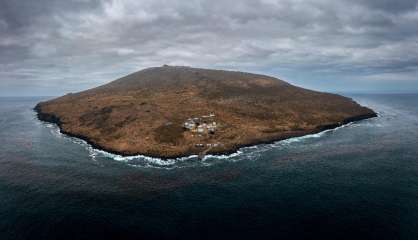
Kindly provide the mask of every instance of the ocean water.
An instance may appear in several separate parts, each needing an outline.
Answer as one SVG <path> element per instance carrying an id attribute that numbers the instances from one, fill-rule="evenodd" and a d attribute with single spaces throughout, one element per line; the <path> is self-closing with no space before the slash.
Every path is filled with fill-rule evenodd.
<path id="1" fill-rule="evenodd" d="M 0 239 L 227 239 L 418 239 L 418 95 L 348 95 L 357 101 L 378 111 L 379 117 L 358 122 L 318 134 L 242 149 L 237 153 L 226 156 L 209 156 L 199 162 L 195 156 L 165 161 L 142 156 L 122 157 L 95 150 L 82 141 L 61 135 L 56 126 L 38 121 L 32 109 L 37 102 L 48 98 L 31 97 L 23 98 L 0 98 Z"/>

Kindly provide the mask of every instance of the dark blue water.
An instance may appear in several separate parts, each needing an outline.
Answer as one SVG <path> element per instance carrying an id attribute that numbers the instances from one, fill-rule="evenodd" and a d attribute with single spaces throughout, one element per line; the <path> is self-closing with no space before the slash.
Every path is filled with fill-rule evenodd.
<path id="1" fill-rule="evenodd" d="M 124 158 L 96 151 L 80 141 L 60 135 L 55 126 L 38 122 L 31 108 L 43 98 L 0 98 L 0 239 L 235 239 L 251 238 L 266 239 L 418 239 L 418 95 L 354 95 L 355 100 L 376 110 L 381 117 L 364 121 L 320 134 L 244 149 L 232 156 L 210 157 L 201 162 L 192 157 L 164 162 L 139 156 L 131 158 Z"/>

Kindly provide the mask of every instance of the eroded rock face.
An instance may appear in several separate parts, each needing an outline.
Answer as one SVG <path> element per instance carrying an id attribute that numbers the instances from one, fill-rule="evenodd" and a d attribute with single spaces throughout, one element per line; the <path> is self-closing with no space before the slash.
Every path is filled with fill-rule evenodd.
<path id="1" fill-rule="evenodd" d="M 165 158 L 182 156 L 204 152 L 223 153 L 235 151 L 239 147 L 317 132 L 328 128 L 332 128 L 348 122 L 377 116 L 372 110 L 361 106 L 352 100 L 338 95 L 313 91 L 293 86 L 281 80 L 268 76 L 238 72 L 165 66 L 142 70 L 102 86 L 79 93 L 66 95 L 46 102 L 39 103 L 35 108 L 41 120 L 57 123 L 64 133 L 82 138 L 99 148 L 112 152 L 124 155 L 140 154 Z M 210 114 L 214 114 L 211 124 L 216 121 L 216 131 L 210 133 L 193 131 L 184 127 L 185 122 L 191 118 L 204 116 Z"/>

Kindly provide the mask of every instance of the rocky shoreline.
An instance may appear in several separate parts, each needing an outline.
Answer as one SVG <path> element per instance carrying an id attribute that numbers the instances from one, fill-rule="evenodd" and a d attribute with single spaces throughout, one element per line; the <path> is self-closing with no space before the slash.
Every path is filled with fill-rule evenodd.
<path id="1" fill-rule="evenodd" d="M 267 144 L 291 138 L 314 134 L 324 131 L 337 128 L 350 123 L 372 118 L 379 116 L 373 112 L 374 113 L 360 115 L 347 118 L 342 121 L 337 123 L 324 125 L 320 126 L 313 130 L 302 130 L 289 132 L 276 137 L 269 138 L 263 139 L 255 139 L 252 143 L 246 144 L 239 144 L 235 145 L 229 149 L 220 151 L 209 151 L 208 154 L 215 155 L 226 155 L 236 153 L 240 148 L 253 146 L 261 144 Z M 71 137 L 79 138 L 85 141 L 94 148 L 100 150 L 113 154 L 123 156 L 125 157 L 141 155 L 149 157 L 158 158 L 165 160 L 191 156 L 196 153 L 173 155 L 168 156 L 153 154 L 146 154 L 140 152 L 134 153 L 129 153 L 111 150 L 96 143 L 87 137 L 82 135 L 76 134 L 63 130 L 62 125 L 60 118 L 52 114 L 42 112 L 40 105 L 39 104 L 35 106 L 34 111 L 36 112 L 37 118 L 41 121 L 49 123 L 56 124 L 60 130 L 61 133 Z"/>
<path id="2" fill-rule="evenodd" d="M 173 66 L 165 66 L 144 69 L 95 88 L 76 93 L 67 94 L 38 104 L 35 109 L 40 120 L 57 124 L 62 133 L 84 140 L 97 149 L 124 156 L 142 155 L 165 159 L 169 159 L 193 155 L 203 156 L 207 154 L 226 154 L 236 152 L 239 148 L 272 142 L 316 133 L 341 126 L 348 123 L 376 116 L 373 110 L 362 106 L 351 99 L 340 95 L 310 90 L 294 86 L 282 80 L 270 76 L 241 72 Z"/>

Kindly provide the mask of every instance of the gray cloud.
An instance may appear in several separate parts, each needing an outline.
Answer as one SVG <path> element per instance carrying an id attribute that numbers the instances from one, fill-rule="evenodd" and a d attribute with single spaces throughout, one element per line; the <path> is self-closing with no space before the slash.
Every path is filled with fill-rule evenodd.
<path id="1" fill-rule="evenodd" d="M 30 1 L 2 0 L 0 6 L 0 95 L 25 94 L 41 94 L 56 95 L 99 85 L 120 76 L 147 67 L 167 64 L 242 70 L 276 75 L 299 85 L 324 90 L 350 91 L 359 89 L 393 91 L 418 90 L 418 16 L 417 2 L 409 0 L 398 1 L 378 0 L 335 1 L 331 0 L 239 0 L 214 1 L 202 0 L 180 1 L 146 0 L 97 0 L 59 1 L 50 0 Z"/>

